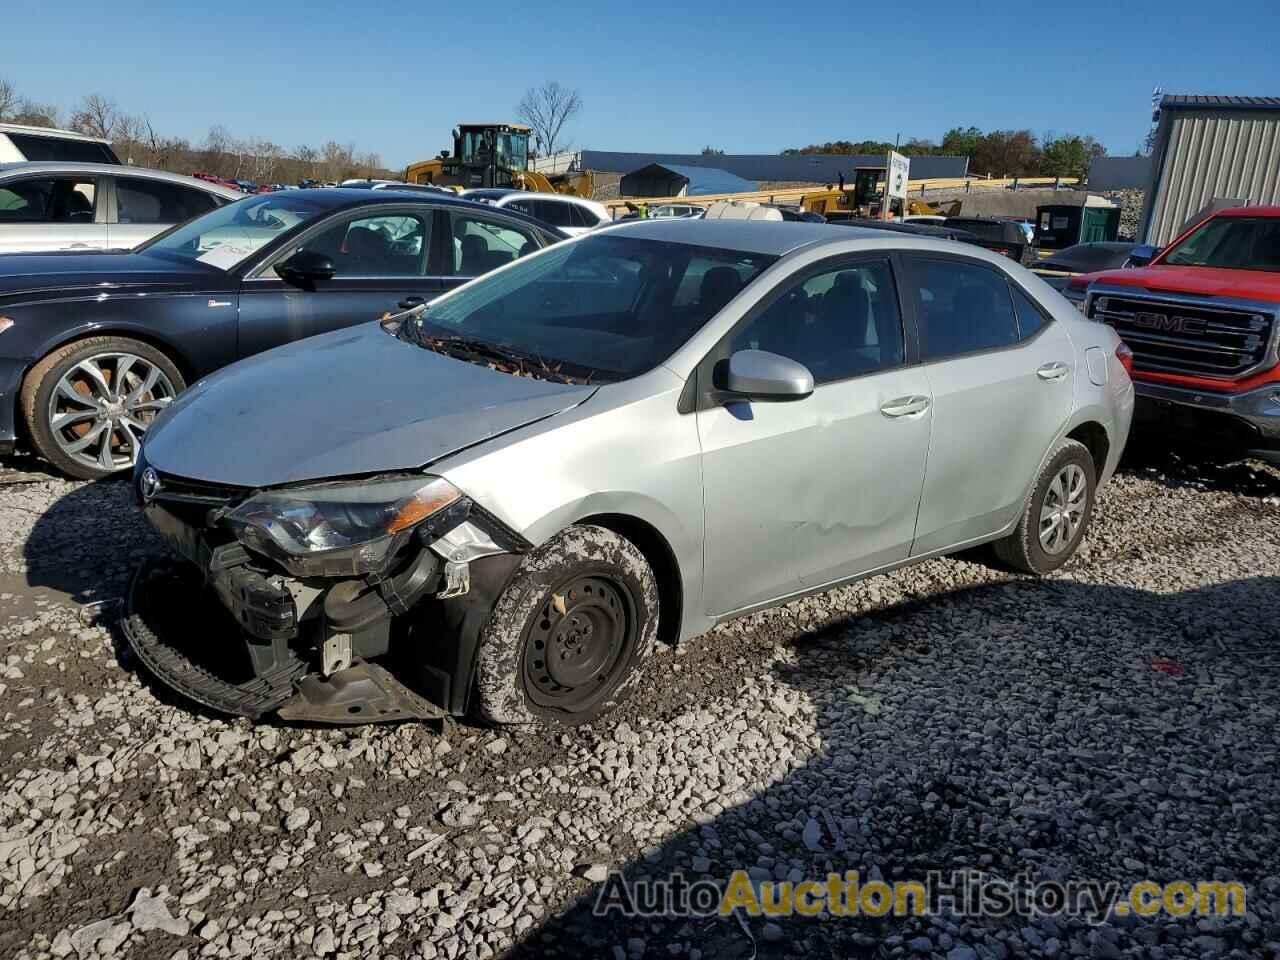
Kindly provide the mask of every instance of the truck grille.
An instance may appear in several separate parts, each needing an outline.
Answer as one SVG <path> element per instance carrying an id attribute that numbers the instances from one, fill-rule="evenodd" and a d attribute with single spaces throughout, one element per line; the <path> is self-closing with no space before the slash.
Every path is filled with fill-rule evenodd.
<path id="1" fill-rule="evenodd" d="M 1096 291 L 1089 316 L 1112 326 L 1133 351 L 1135 370 L 1227 379 L 1240 378 L 1265 365 L 1269 359 L 1276 320 L 1274 312 L 1244 307 L 1221 307 L 1171 299 L 1152 299 Z"/>

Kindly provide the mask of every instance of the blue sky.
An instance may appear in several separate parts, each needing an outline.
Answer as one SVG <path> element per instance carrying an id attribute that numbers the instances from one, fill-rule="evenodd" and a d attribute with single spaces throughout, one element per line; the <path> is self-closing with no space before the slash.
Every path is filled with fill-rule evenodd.
<path id="1" fill-rule="evenodd" d="M 952 125 L 1092 133 L 1114 153 L 1131 153 L 1146 132 L 1152 86 L 1171 92 L 1280 95 L 1280 0 L 1031 3 L 994 5 L 918 0 L 895 9 L 893 4 L 679 3 L 408 3 L 281 0 L 268 4 L 57 0 L 11 6 L 5 13 L 0 74 L 33 99 L 69 108 L 83 93 L 102 92 L 130 112 L 148 114 L 158 129 L 200 142 L 211 125 L 220 123 L 239 136 L 267 137 L 287 147 L 333 139 L 378 152 L 389 166 L 429 157 L 448 144 L 449 130 L 459 120 L 510 119 L 525 88 L 553 78 L 580 91 L 585 108 L 568 131 L 577 147 L 693 153 L 709 144 L 732 153 L 766 152 L 835 139 L 938 138 Z"/>

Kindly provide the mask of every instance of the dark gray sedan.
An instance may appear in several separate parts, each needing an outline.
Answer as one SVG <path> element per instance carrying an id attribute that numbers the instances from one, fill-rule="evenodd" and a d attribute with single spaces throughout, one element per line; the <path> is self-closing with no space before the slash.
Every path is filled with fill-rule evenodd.
<path id="1" fill-rule="evenodd" d="M 185 386 L 231 362 L 275 346 L 425 303 L 471 278 L 563 239 L 563 233 L 517 213 L 438 194 L 334 189 L 278 192 L 245 198 L 179 226 L 131 252 L 0 256 L 0 455 L 24 440 L 65 473 L 82 478 L 102 477 L 132 466 L 149 423 Z"/>

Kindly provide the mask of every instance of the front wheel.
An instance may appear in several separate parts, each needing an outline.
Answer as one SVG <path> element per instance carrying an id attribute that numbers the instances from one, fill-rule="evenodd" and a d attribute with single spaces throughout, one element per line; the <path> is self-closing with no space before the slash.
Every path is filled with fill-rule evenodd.
<path id="1" fill-rule="evenodd" d="M 657 585 L 652 569 L 637 546 L 609 529 L 591 525 L 573 525 L 528 554 L 501 596 L 482 631 L 476 671 L 476 705 L 481 718 L 500 724 L 551 722 L 572 725 L 587 722 L 617 705 L 637 676 L 640 664 L 652 652 L 658 627 L 659 606 Z"/>
<path id="2" fill-rule="evenodd" d="M 71 343 L 46 356 L 29 373 L 22 388 L 21 402 L 33 443 L 39 453 L 60 470 L 78 479 L 99 479 L 131 468 L 135 462 L 145 433 L 153 420 L 186 386 L 182 376 L 170 359 L 149 344 L 123 337 L 96 337 Z"/>
<path id="3" fill-rule="evenodd" d="M 994 544 L 996 554 L 1004 562 L 1022 571 L 1039 575 L 1048 574 L 1065 564 L 1078 548 L 1090 520 L 1096 488 L 1096 470 L 1090 451 L 1076 440 L 1064 439 L 1044 466 L 1030 495 L 1018 524 L 1010 535 Z"/>

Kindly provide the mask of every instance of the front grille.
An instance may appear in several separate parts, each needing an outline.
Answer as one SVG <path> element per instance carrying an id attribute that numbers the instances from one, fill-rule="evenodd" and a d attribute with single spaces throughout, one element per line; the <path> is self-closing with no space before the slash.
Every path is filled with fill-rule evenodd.
<path id="1" fill-rule="evenodd" d="M 153 499 L 185 522 L 198 528 L 207 527 L 209 511 L 236 504 L 251 492 L 248 488 L 207 483 L 165 473 L 158 472 L 161 487 Z"/>
<path id="2" fill-rule="evenodd" d="M 1135 370 L 1237 380 L 1266 365 L 1272 358 L 1272 344 L 1276 323 L 1275 310 L 1254 309 L 1246 306 L 1216 306 L 1168 298 L 1152 298 L 1097 292 L 1093 299 L 1089 315 L 1112 326 L 1133 351 Z"/>

